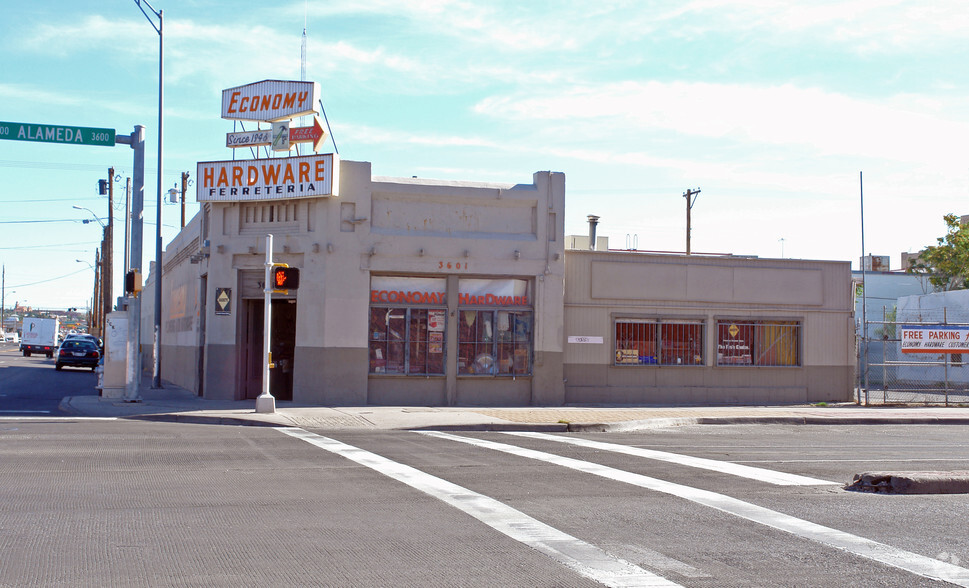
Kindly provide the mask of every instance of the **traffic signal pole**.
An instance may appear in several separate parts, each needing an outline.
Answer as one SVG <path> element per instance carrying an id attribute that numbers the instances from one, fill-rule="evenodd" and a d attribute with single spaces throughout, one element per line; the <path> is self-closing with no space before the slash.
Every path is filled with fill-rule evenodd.
<path id="1" fill-rule="evenodd" d="M 129 145 L 133 150 L 133 171 L 130 219 L 129 265 L 131 269 L 142 273 L 143 253 L 143 219 L 145 176 L 145 127 L 137 124 L 130 136 L 116 136 L 116 143 Z M 141 297 L 136 293 L 126 292 L 128 311 L 128 336 L 126 350 L 125 402 L 141 402 L 140 387 L 142 359 L 141 342 Z"/>
<path id="2" fill-rule="evenodd" d="M 102 273 L 102 305 L 103 309 L 102 316 L 105 317 L 112 311 L 113 305 L 113 228 L 114 188 L 113 184 L 114 170 L 113 165 L 108 171 L 109 176 L 108 178 L 107 189 L 109 202 L 108 209 L 108 221 L 107 225 L 104 229 L 104 245 L 102 251 L 103 264 Z M 102 330 L 105 325 L 102 324 Z"/>
<path id="3" fill-rule="evenodd" d="M 266 234 L 266 254 L 264 278 L 264 321 L 262 387 L 262 392 L 256 399 L 256 413 L 275 413 L 275 400 L 270 391 L 270 371 L 272 367 L 271 340 L 271 321 L 272 315 L 271 298 L 274 287 L 272 274 L 273 268 L 273 234 Z"/>

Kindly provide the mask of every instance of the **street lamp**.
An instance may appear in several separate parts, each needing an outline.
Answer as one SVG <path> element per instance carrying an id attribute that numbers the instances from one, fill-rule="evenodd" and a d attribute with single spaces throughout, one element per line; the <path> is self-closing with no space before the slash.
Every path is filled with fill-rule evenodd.
<path id="1" fill-rule="evenodd" d="M 156 220 L 156 246 L 154 301 L 153 367 L 152 384 L 153 389 L 161 388 L 160 365 L 162 289 L 161 285 L 162 273 L 162 200 L 163 190 L 162 186 L 163 166 L 163 75 L 164 67 L 163 50 L 164 46 L 163 23 L 163 10 L 156 11 L 147 0 L 133 0 L 159 36 L 159 79 L 158 102 L 158 138 L 157 161 L 157 197 Z M 143 6 L 143 3 L 158 20 L 157 26 Z"/>
<path id="2" fill-rule="evenodd" d="M 102 228 L 105 228 L 106 226 L 104 223 L 94 212 L 87 208 L 81 207 L 75 205 L 71 207 L 78 210 L 83 210 L 87 211 L 92 215 L 93 219 L 99 223 Z M 90 219 L 82 219 L 82 224 L 87 224 L 91 222 Z"/>

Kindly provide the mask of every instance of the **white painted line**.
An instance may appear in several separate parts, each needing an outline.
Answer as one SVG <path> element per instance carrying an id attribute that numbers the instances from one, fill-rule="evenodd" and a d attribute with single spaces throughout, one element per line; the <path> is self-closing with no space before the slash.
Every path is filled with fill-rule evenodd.
<path id="1" fill-rule="evenodd" d="M 0 416 L 0 420 L 7 421 L 25 421 L 36 420 L 48 422 L 53 421 L 109 421 L 118 420 L 118 417 L 98 417 L 68 416 Z"/>
<path id="2" fill-rule="evenodd" d="M 826 485 L 838 485 L 839 483 L 734 463 L 628 446 L 620 444 L 600 442 L 573 437 L 559 436 L 535 432 L 506 432 L 506 434 L 559 442 L 649 459 L 657 460 L 697 468 L 709 470 L 770 483 L 777 485 L 795 486 Z"/>
<path id="3" fill-rule="evenodd" d="M 508 536 L 537 550 L 582 575 L 608 586 L 627 587 L 680 586 L 674 583 L 539 521 L 498 501 L 411 467 L 361 449 L 297 428 L 278 427 L 277 430 L 360 464 L 445 502 Z"/>
<path id="4" fill-rule="evenodd" d="M 706 506 L 810 540 L 930 579 L 945 581 L 960 586 L 969 587 L 969 570 L 946 562 L 896 548 L 835 529 L 820 525 L 720 494 L 583 461 L 501 443 L 432 431 L 417 431 L 423 435 L 452 440 L 549 463 L 679 497 Z"/>

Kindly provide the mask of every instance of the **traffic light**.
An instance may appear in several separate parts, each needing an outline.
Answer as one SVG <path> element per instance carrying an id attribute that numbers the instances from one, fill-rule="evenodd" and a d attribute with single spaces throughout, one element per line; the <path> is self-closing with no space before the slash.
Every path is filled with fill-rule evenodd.
<path id="1" fill-rule="evenodd" d="M 298 268 L 279 265 L 272 267 L 272 286 L 274 290 L 296 290 L 299 286 L 299 280 L 300 276 Z"/>
<path id="2" fill-rule="evenodd" d="M 131 270 L 125 274 L 125 293 L 136 293 L 142 291 L 142 277 L 139 271 Z"/>
<path id="3" fill-rule="evenodd" d="M 108 181 L 101 178 L 98 182 L 98 187 L 99 195 L 108 195 Z"/>

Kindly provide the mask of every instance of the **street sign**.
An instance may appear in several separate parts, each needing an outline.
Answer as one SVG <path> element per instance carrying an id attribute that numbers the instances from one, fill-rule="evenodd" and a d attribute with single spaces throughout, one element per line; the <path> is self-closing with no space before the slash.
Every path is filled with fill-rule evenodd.
<path id="1" fill-rule="evenodd" d="M 27 123 L 0 122 L 0 139 L 37 142 L 101 146 L 115 146 L 115 129 L 82 127 L 65 125 L 54 125 Z"/>

